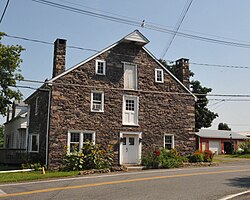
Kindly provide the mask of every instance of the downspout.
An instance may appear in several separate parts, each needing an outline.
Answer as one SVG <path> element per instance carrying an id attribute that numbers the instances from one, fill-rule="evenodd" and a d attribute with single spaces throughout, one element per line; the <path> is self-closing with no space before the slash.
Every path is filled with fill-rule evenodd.
<path id="1" fill-rule="evenodd" d="M 47 118 L 47 128 L 46 132 L 47 130 L 46 135 L 46 167 L 48 167 L 48 155 L 49 141 L 48 136 L 49 138 L 49 130 L 50 118 L 50 114 L 51 98 L 51 92 L 52 92 L 51 88 L 51 84 L 48 84 L 49 88 L 48 93 L 49 91 L 48 103 Z"/>

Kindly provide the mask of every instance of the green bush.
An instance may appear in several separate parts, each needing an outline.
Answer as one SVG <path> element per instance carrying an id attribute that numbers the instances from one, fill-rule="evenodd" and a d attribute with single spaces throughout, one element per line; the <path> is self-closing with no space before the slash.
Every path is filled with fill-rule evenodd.
<path id="1" fill-rule="evenodd" d="M 150 151 L 146 153 L 145 156 L 142 157 L 142 164 L 145 168 L 150 169 L 155 169 L 159 167 L 159 158 L 158 153 L 155 153 L 151 151 Z"/>
<path id="2" fill-rule="evenodd" d="M 242 154 L 250 154 L 250 141 L 246 141 L 244 142 L 240 144 L 239 143 L 239 148 L 242 149 L 241 155 Z"/>
<path id="3" fill-rule="evenodd" d="M 108 145 L 108 147 L 104 148 L 103 148 L 99 145 L 92 145 L 94 144 L 87 142 L 84 146 L 79 152 L 77 147 L 73 148 L 72 152 L 68 153 L 69 152 L 65 152 L 63 159 L 63 170 L 66 171 L 72 171 L 70 170 L 76 171 L 94 169 L 101 169 L 110 168 L 112 165 L 114 155 L 113 153 L 112 146 Z"/>
<path id="4" fill-rule="evenodd" d="M 198 151 L 197 151 L 189 157 L 189 161 L 192 162 L 203 162 L 204 160 L 204 154 L 202 152 Z"/>
<path id="5" fill-rule="evenodd" d="M 182 163 L 182 160 L 177 151 L 173 149 L 174 150 L 169 150 L 162 148 L 162 149 L 155 151 L 149 151 L 142 159 L 142 165 L 146 167 L 147 168 L 153 169 L 160 168 L 173 168 L 180 167 Z"/>

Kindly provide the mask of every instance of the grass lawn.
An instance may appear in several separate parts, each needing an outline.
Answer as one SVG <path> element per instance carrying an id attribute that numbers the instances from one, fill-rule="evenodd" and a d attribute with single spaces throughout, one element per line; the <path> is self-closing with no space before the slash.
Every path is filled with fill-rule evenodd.
<path id="1" fill-rule="evenodd" d="M 249 159 L 250 159 L 250 154 L 248 154 L 242 155 L 234 154 L 232 155 L 215 155 L 213 161 L 214 162 L 218 163 L 223 162 L 230 162 L 237 161 L 237 160 L 242 158 Z"/>
<path id="2" fill-rule="evenodd" d="M 12 182 L 16 182 L 32 180 L 36 180 L 50 178 L 63 177 L 74 176 L 78 175 L 78 173 L 77 171 L 67 172 L 49 172 L 48 170 L 44 176 L 41 172 L 42 171 L 35 171 L 31 172 L 25 172 L 7 173 L 1 173 L 0 176 L 0 183 Z"/>
<path id="3" fill-rule="evenodd" d="M 246 154 L 240 155 L 236 154 L 234 155 L 230 155 L 231 158 L 246 158 L 250 159 L 250 154 Z"/>

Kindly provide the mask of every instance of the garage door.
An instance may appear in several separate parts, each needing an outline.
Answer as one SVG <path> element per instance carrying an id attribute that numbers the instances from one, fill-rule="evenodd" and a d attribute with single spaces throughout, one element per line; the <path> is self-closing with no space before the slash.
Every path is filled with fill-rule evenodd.
<path id="1" fill-rule="evenodd" d="M 212 152 L 217 154 L 221 152 L 220 141 L 211 141 L 210 139 L 209 144 L 209 150 L 213 151 Z"/>

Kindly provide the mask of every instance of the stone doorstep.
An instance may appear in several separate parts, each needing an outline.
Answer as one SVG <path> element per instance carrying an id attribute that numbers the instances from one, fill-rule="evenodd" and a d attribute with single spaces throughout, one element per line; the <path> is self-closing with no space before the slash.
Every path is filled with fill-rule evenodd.
<path id="1" fill-rule="evenodd" d="M 142 171 L 143 167 L 144 166 L 138 165 L 122 165 L 126 170 L 127 171 L 129 172 L 134 171 Z"/>

